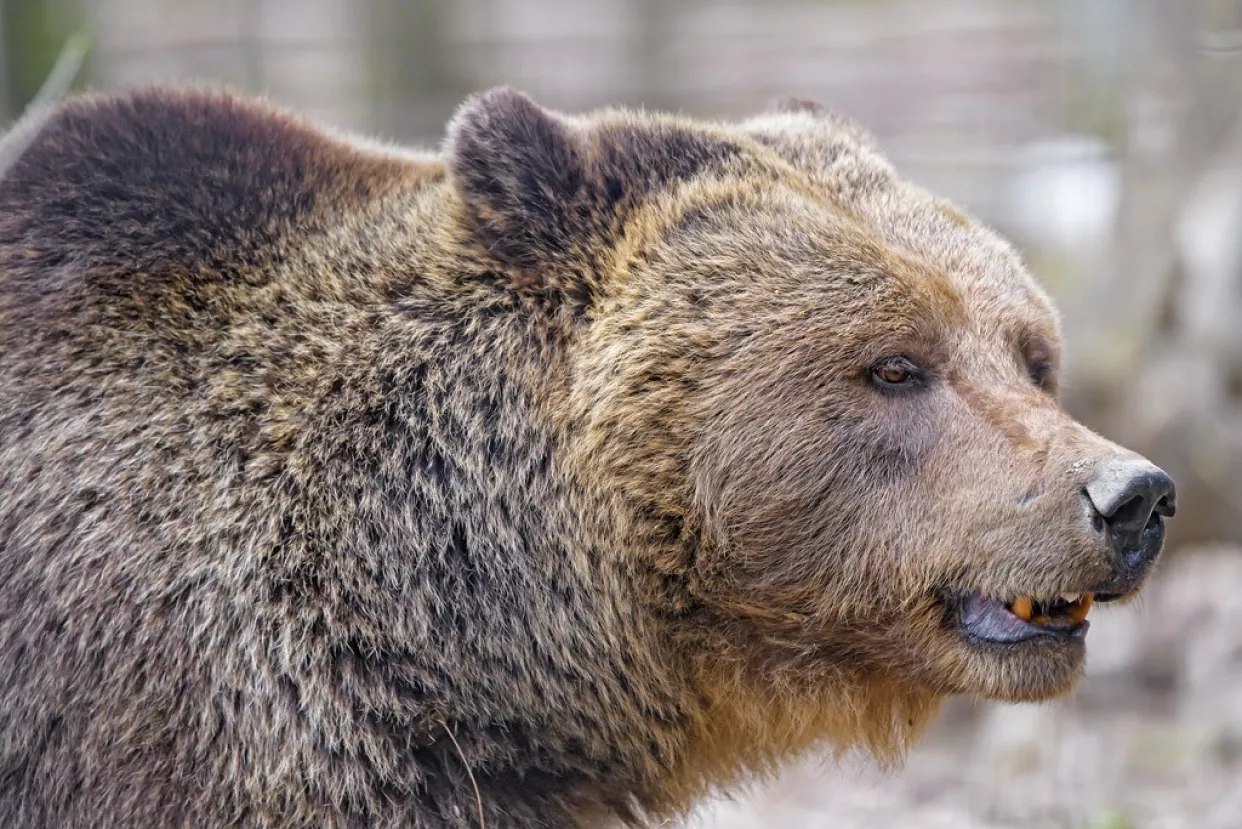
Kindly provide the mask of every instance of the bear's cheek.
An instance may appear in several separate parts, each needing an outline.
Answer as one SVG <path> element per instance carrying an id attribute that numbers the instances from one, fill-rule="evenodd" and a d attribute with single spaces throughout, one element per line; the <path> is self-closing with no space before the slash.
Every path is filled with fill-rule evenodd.
<path id="1" fill-rule="evenodd" d="M 936 452 L 942 429 L 933 413 L 915 411 L 898 420 L 879 415 L 864 403 L 841 404 L 828 411 L 812 407 L 798 415 L 786 410 L 778 422 L 758 420 L 718 441 L 721 450 L 711 453 L 714 461 L 703 496 L 721 542 L 716 564 L 739 589 L 752 590 L 752 600 L 769 591 L 765 604 L 798 602 L 821 607 L 832 602 L 833 594 L 849 592 L 856 601 L 859 583 L 870 582 L 879 602 L 889 601 L 879 594 L 900 583 L 904 557 L 918 556 L 924 538 L 939 517 L 933 500 L 923 491 L 937 487 L 928 463 Z"/>
<path id="2" fill-rule="evenodd" d="M 734 585 L 767 605 L 808 612 L 830 612 L 847 602 L 856 612 L 883 614 L 900 605 L 963 586 L 980 587 L 996 582 L 1011 590 L 1014 579 L 1037 586 L 1051 574 L 1068 583 L 1095 569 L 1098 555 L 1083 534 L 1071 491 L 1059 492 L 1039 457 L 1013 451 L 1005 440 L 948 410 L 932 405 L 906 411 L 900 418 L 878 418 L 866 411 L 838 412 L 829 426 L 812 418 L 792 419 L 754 438 L 721 475 L 713 506 L 722 545 L 717 563 Z"/>

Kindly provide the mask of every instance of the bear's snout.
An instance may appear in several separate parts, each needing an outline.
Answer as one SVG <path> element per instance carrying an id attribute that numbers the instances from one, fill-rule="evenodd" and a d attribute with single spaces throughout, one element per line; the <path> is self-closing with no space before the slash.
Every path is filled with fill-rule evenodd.
<path id="1" fill-rule="evenodd" d="M 1133 591 L 1145 576 L 1161 551 L 1164 538 L 1164 518 L 1173 516 L 1176 509 L 1176 495 L 1174 481 L 1164 471 L 1144 459 L 1131 457 L 1114 459 L 1097 465 L 1095 478 L 1084 487 L 1083 494 L 1089 508 L 1093 525 L 1104 537 L 1113 554 L 1114 574 L 1100 593 L 1116 597 Z"/>

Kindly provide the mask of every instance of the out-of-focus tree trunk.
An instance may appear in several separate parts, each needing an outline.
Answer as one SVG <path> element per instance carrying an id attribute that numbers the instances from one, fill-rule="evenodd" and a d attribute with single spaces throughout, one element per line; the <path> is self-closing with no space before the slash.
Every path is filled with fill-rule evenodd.
<path id="1" fill-rule="evenodd" d="M 418 3 L 385 0 L 367 4 L 368 19 L 364 31 L 369 74 L 373 86 L 371 126 L 384 135 L 436 136 L 463 96 L 472 90 L 469 81 L 460 77 L 455 67 L 446 31 L 452 8 L 448 0 L 428 0 Z"/>
<path id="2" fill-rule="evenodd" d="M 1210 4 L 1146 1 L 1130 5 L 1121 87 L 1126 110 L 1120 207 L 1108 272 L 1066 313 L 1077 360 L 1073 405 L 1092 422 L 1168 467 L 1180 481 L 1184 517 L 1173 526 L 1186 539 L 1242 536 L 1242 505 L 1232 493 L 1242 492 L 1242 340 L 1235 332 L 1242 274 L 1238 241 L 1242 236 L 1242 55 L 1210 49 L 1211 21 L 1199 13 Z"/>
<path id="3" fill-rule="evenodd" d="M 7 59 L 0 58 L 0 130 L 8 125 L 15 117 L 9 86 L 9 72 Z M 0 0 L 0 56 L 8 55 L 11 47 L 9 41 L 6 22 L 7 8 L 10 0 Z"/>
<path id="4" fill-rule="evenodd" d="M 630 94 L 646 106 L 658 109 L 676 107 L 676 102 L 670 99 L 665 69 L 665 51 L 669 35 L 672 30 L 670 22 L 676 11 L 674 4 L 661 0 L 641 0 L 630 7 L 636 34 L 631 41 L 635 56 L 634 64 L 636 71 Z"/>

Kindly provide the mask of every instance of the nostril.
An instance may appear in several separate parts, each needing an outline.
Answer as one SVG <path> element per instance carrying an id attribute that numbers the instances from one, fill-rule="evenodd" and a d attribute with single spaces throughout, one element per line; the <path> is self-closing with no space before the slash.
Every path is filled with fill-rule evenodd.
<path id="1" fill-rule="evenodd" d="M 1098 532 L 1107 532 L 1114 550 L 1126 560 L 1148 561 L 1158 553 L 1163 536 L 1163 518 L 1172 515 L 1175 509 L 1175 492 L 1172 480 L 1160 469 L 1141 459 L 1118 459 L 1100 464 L 1095 478 L 1084 489 L 1093 510 L 1092 523 Z"/>
<path id="2" fill-rule="evenodd" d="M 1154 508 L 1153 513 L 1160 516 L 1167 517 L 1173 517 L 1176 512 L 1176 505 L 1175 496 L 1171 493 L 1161 497 L 1157 502 Z"/>
<path id="3" fill-rule="evenodd" d="M 1087 496 L 1097 512 L 1107 520 L 1115 519 L 1123 510 L 1162 510 L 1162 514 L 1173 509 L 1175 501 L 1175 489 L 1172 481 L 1166 473 L 1144 460 L 1129 458 L 1103 463 L 1098 467 L 1095 478 L 1084 487 Z"/>
<path id="4" fill-rule="evenodd" d="M 1122 503 L 1110 516 L 1105 519 L 1106 524 L 1115 531 L 1124 532 L 1132 528 L 1140 529 L 1146 525 L 1150 517 L 1154 515 L 1151 504 L 1143 495 L 1139 494 Z"/>

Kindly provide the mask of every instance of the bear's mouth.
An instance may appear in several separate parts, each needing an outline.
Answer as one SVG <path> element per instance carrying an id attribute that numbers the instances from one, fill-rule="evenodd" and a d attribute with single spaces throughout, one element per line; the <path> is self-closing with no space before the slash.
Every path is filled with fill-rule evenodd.
<path id="1" fill-rule="evenodd" d="M 1079 641 L 1084 638 L 1089 627 L 1087 616 L 1095 601 L 1110 601 L 1121 597 L 1116 594 L 1079 593 L 1063 594 L 1049 599 L 1037 599 L 1023 594 L 1009 601 L 991 598 L 976 592 L 966 594 L 958 601 L 958 619 L 961 629 L 969 640 L 997 644 L 1014 644 L 1042 638 L 1050 638 L 1065 641 Z"/>

